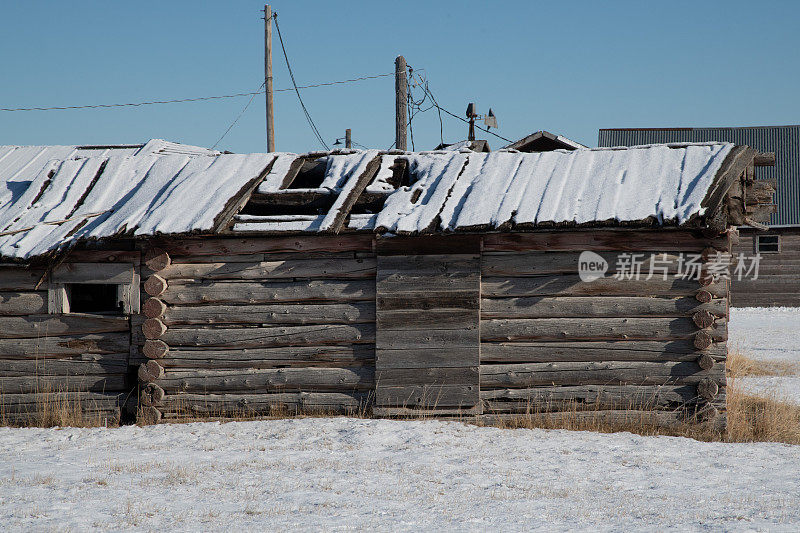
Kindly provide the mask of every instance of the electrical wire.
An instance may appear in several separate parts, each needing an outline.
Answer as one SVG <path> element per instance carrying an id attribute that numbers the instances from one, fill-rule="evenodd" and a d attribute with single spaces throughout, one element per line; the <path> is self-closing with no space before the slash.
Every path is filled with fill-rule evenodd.
<path id="1" fill-rule="evenodd" d="M 300 105 L 311 128 L 320 143 L 326 150 L 331 150 L 322 137 L 301 97 L 286 51 L 277 19 L 277 13 L 274 13 L 273 16 L 280 43 L 290 77 L 299 101 Z"/>
<path id="2" fill-rule="evenodd" d="M 103 108 L 132 107 L 177 103 L 206 101 L 210 100 L 223 99 L 251 96 L 265 93 L 265 91 L 260 89 L 260 91 L 190 98 L 148 101 L 129 103 L 101 104 L 88 105 L 68 106 L 32 107 L 26 108 L 0 108 L 1 112 L 34 111 L 73 110 Z M 394 76 L 394 72 L 376 75 L 359 77 L 350 79 L 319 83 L 289 88 L 275 89 L 274 92 L 283 92 L 294 91 L 297 89 L 302 89 L 322 87 L 374 79 L 383 77 Z"/>
<path id="3" fill-rule="evenodd" d="M 254 99 L 257 94 L 261 94 L 260 89 L 264 87 L 266 83 L 266 79 L 259 88 L 259 90 L 253 93 L 250 99 L 238 115 L 233 121 L 230 125 L 214 144 L 211 148 L 213 151 L 216 147 L 232 129 L 243 115 L 252 103 Z"/>

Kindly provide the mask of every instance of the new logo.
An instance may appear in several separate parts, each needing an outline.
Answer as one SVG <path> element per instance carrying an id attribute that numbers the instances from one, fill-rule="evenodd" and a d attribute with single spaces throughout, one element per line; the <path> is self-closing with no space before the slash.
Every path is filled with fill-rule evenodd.
<path id="1" fill-rule="evenodd" d="M 603 257 L 598 254 L 591 251 L 584 251 L 579 255 L 578 267 L 578 271 L 580 279 L 585 282 L 590 282 L 603 277 L 608 269 L 608 263 Z"/>

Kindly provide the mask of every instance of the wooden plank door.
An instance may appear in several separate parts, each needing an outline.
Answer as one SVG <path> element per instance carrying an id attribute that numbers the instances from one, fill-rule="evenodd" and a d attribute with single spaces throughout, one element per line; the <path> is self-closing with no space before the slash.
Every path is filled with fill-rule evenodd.
<path id="1" fill-rule="evenodd" d="M 480 413 L 479 384 L 480 254 L 381 255 L 379 248 L 376 284 L 376 393 L 375 414 L 387 416 L 432 411 L 438 414 Z"/>

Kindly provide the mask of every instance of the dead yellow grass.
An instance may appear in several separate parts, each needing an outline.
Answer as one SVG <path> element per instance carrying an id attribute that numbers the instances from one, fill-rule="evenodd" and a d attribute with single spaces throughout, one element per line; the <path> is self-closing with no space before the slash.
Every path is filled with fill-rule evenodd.
<path id="1" fill-rule="evenodd" d="M 739 378 L 749 376 L 781 376 L 800 375 L 800 364 L 786 361 L 763 361 L 755 360 L 744 355 L 739 352 L 732 352 L 728 355 L 726 367 L 730 378 Z"/>
<path id="2" fill-rule="evenodd" d="M 91 401 L 84 400 L 79 393 L 72 393 L 67 390 L 54 390 L 48 387 L 43 387 L 38 392 L 31 394 L 33 401 L 23 406 L 15 405 L 0 394 L 0 426 L 25 427 L 100 427 L 115 424 L 116 420 L 109 421 L 107 416 L 94 409 Z"/>

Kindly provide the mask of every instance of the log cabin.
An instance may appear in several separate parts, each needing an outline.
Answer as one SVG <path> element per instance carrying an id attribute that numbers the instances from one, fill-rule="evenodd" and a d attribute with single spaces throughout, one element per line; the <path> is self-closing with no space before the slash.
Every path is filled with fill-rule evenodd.
<path id="1" fill-rule="evenodd" d="M 65 396 L 114 423 L 133 414 L 142 422 L 316 412 L 380 416 L 460 416 L 490 421 L 525 414 L 593 413 L 614 421 L 643 416 L 662 425 L 695 419 L 725 425 L 728 283 L 714 263 L 737 241 L 736 223 L 767 197 L 742 194 L 759 153 L 747 146 L 708 142 L 524 153 L 511 149 L 482 154 L 471 150 L 414 152 L 368 150 L 306 153 L 232 154 L 152 140 L 144 145 L 84 147 L 0 147 L 0 328 L 0 414 L 6 422 L 26 423 L 45 405 Z"/>

